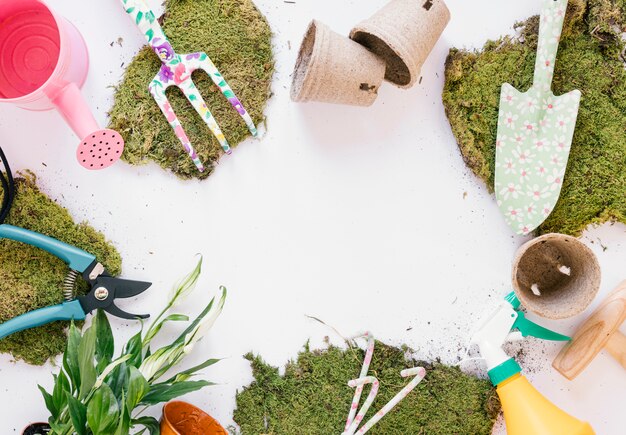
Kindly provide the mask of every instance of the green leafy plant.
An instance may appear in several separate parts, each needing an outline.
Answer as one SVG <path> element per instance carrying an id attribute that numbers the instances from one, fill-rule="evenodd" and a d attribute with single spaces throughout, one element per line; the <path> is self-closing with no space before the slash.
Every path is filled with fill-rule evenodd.
<path id="1" fill-rule="evenodd" d="M 147 330 L 141 330 L 124 345 L 120 355 L 114 359 L 115 344 L 111 328 L 105 313 L 99 310 L 90 326 L 82 334 L 75 325 L 71 324 L 62 366 L 58 375 L 54 375 L 54 386 L 51 393 L 39 386 L 50 414 L 49 423 L 54 433 L 59 435 L 76 434 L 80 435 L 99 434 L 126 435 L 133 429 L 139 429 L 137 435 L 147 431 L 151 434 L 159 434 L 159 423 L 154 417 L 140 415 L 149 407 L 164 402 L 211 385 L 207 380 L 191 380 L 197 372 L 217 362 L 217 359 L 209 359 L 199 365 L 179 372 L 166 378 L 166 373 L 181 363 L 212 325 L 221 312 L 226 298 L 226 289 L 222 287 L 219 299 L 213 298 L 205 308 L 173 342 L 151 352 L 151 342 L 168 322 L 189 322 L 189 317 L 182 314 L 170 314 L 171 310 L 194 289 L 201 271 L 201 257 L 194 270 L 175 286 L 171 299 Z"/>

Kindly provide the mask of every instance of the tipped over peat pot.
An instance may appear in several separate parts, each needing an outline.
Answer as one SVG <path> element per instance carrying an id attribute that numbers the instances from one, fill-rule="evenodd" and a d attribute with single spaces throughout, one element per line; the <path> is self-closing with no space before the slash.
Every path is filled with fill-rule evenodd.
<path id="1" fill-rule="evenodd" d="M 298 102 L 313 101 L 361 106 L 371 106 L 377 97 L 377 92 L 384 78 L 385 72 L 385 62 L 359 44 L 346 37 L 338 34 L 319 21 L 313 19 L 307 30 L 300 48 L 293 76 L 291 91 L 292 100 Z"/>
<path id="2" fill-rule="evenodd" d="M 585 310 L 595 298 L 600 286 L 601 276 L 600 267 L 596 257 L 590 249 L 575 237 L 562 234 L 552 233 L 536 238 L 521 246 L 516 255 L 513 266 L 512 279 L 514 290 L 521 303 L 528 309 L 541 316 L 551 319 L 562 319 L 574 316 Z"/>
<path id="3" fill-rule="evenodd" d="M 450 13 L 443 0 L 392 0 L 370 18 L 363 21 L 353 28 L 350 34 L 351 39 L 366 47 L 385 61 L 386 65 L 385 79 L 402 88 L 411 88 L 419 78 L 422 66 L 450 20 Z"/>

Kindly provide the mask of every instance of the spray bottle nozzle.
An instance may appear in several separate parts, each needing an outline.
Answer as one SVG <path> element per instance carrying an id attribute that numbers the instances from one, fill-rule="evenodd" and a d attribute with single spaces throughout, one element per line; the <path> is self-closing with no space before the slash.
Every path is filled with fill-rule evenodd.
<path id="1" fill-rule="evenodd" d="M 472 338 L 472 343 L 477 344 L 480 349 L 481 356 L 486 362 L 490 377 L 495 385 L 515 373 L 519 373 L 520 367 L 504 351 L 502 347 L 514 330 L 518 330 L 522 337 L 532 336 L 537 338 L 556 341 L 566 341 L 570 338 L 543 327 L 527 319 L 521 309 L 521 303 L 512 291 L 507 295 L 494 312 L 483 321 L 481 326 Z"/>
<path id="2" fill-rule="evenodd" d="M 572 339 L 567 336 L 560 334 L 541 326 L 527 319 L 524 314 L 520 309 L 521 304 L 519 300 L 513 292 L 510 292 L 504 299 L 512 306 L 514 311 L 517 313 L 517 317 L 514 322 L 511 328 L 511 331 L 515 329 L 519 330 L 522 336 L 525 337 L 530 336 L 546 340 L 557 341 L 568 341 Z"/>

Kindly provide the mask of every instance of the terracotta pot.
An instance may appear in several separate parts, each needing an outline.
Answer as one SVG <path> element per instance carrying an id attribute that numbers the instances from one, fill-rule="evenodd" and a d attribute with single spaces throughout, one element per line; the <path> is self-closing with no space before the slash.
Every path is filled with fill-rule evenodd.
<path id="1" fill-rule="evenodd" d="M 311 101 L 362 106 L 370 106 L 377 97 L 377 92 L 383 80 L 385 73 L 385 62 L 359 44 L 346 37 L 338 34 L 319 21 L 313 20 L 310 24 L 301 45 L 293 76 L 291 91 L 292 101 L 301 102 Z"/>
<path id="2" fill-rule="evenodd" d="M 48 435 L 51 431 L 51 426 L 47 423 L 33 423 L 28 426 L 23 430 L 22 435 Z"/>
<path id="3" fill-rule="evenodd" d="M 198 408 L 188 403 L 180 401 L 173 401 L 166 404 L 163 408 L 163 414 L 160 427 L 161 431 L 161 435 L 229 435 L 218 422 L 210 416 Z"/>
<path id="4" fill-rule="evenodd" d="M 526 243 L 518 251 L 513 265 L 512 282 L 516 295 L 527 309 L 546 318 L 561 319 L 573 316 L 585 310 L 595 298 L 600 286 L 601 276 L 600 267 L 596 257 L 590 249 L 575 237 L 554 233 L 541 236 Z"/>

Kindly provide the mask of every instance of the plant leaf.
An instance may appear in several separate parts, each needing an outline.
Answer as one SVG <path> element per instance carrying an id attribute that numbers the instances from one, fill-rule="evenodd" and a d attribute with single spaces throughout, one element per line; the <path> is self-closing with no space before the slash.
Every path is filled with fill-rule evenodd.
<path id="1" fill-rule="evenodd" d="M 79 398 L 84 399 L 91 390 L 96 380 L 97 375 L 94 363 L 97 333 L 96 324 L 92 324 L 86 331 L 83 336 L 78 348 L 79 356 L 80 381 Z"/>
<path id="2" fill-rule="evenodd" d="M 154 353 L 145 359 L 139 369 L 144 377 L 150 382 L 158 378 L 170 369 L 176 364 L 182 355 L 184 355 L 183 349 L 183 345 L 175 343 L 158 349 Z"/>
<path id="3" fill-rule="evenodd" d="M 145 347 L 158 333 L 162 328 L 165 323 L 169 321 L 189 321 L 189 316 L 181 314 L 171 314 L 163 320 L 155 325 L 151 327 L 143 341 L 143 346 Z M 191 97 L 194 95 L 190 95 L 190 100 L 194 100 Z"/>
<path id="4" fill-rule="evenodd" d="M 187 335 L 194 330 L 200 321 L 208 314 L 212 307 L 215 301 L 215 296 L 205 308 L 188 327 L 185 331 L 182 332 L 179 336 L 174 342 L 175 343 L 184 342 Z"/>
<path id="5" fill-rule="evenodd" d="M 221 286 L 222 294 L 216 304 L 214 305 L 216 297 L 214 296 L 203 312 L 199 315 L 188 329 L 179 337 L 175 343 L 184 343 L 184 351 L 187 355 L 192 350 L 195 343 L 202 339 L 205 333 L 214 323 L 222 311 L 224 306 L 227 294 L 226 288 Z"/>
<path id="6" fill-rule="evenodd" d="M 126 385 L 127 375 L 127 369 L 128 365 L 124 362 L 118 366 L 111 372 L 107 378 L 105 378 L 105 383 L 110 387 L 114 394 L 116 398 L 121 399 L 124 389 Z"/>
<path id="7" fill-rule="evenodd" d="M 138 10 L 136 17 L 136 24 L 139 24 L 141 20 L 143 17 L 143 12 L 139 11 Z"/>
<path id="8" fill-rule="evenodd" d="M 199 381 L 187 381 L 174 384 L 167 384 L 161 383 L 152 385 L 149 393 L 142 399 L 141 404 L 146 405 L 154 405 L 160 403 L 169 401 L 188 393 L 196 391 L 213 384 L 210 382 L 201 380 Z"/>
<path id="9" fill-rule="evenodd" d="M 142 356 L 142 342 L 141 331 L 140 331 L 130 339 L 127 343 L 125 347 L 124 353 L 131 355 L 131 357 L 127 364 L 137 367 L 141 365 L 143 359 Z"/>
<path id="10" fill-rule="evenodd" d="M 52 421 L 49 422 L 49 423 L 53 432 L 51 433 L 56 434 L 65 434 L 69 432 L 72 427 L 72 426 L 71 422 L 63 423 L 59 423 Z"/>
<path id="11" fill-rule="evenodd" d="M 107 384 L 104 384 L 96 390 L 88 404 L 87 409 L 87 421 L 91 430 L 94 434 L 104 434 L 113 432 L 117 426 L 120 413 L 118 403 L 111 389 Z"/>
<path id="12" fill-rule="evenodd" d="M 174 383 L 179 376 L 190 376 L 194 374 L 198 371 L 210 366 L 220 361 L 220 359 L 209 359 L 204 362 L 198 365 L 188 369 L 180 372 L 171 378 L 162 383 Z"/>
<path id="13" fill-rule="evenodd" d="M 126 404 L 129 412 L 133 410 L 141 401 L 146 394 L 150 391 L 150 386 L 139 370 L 133 366 L 128 366 L 128 373 L 127 390 L 126 399 Z"/>
<path id="14" fill-rule="evenodd" d="M 114 435 L 128 435 L 130 427 L 131 421 L 130 412 L 127 407 L 124 395 L 122 395 L 121 404 L 120 402 L 120 407 L 122 414 L 116 430 Z"/>
<path id="15" fill-rule="evenodd" d="M 71 392 L 77 391 L 80 387 L 80 373 L 78 353 L 79 346 L 82 338 L 73 321 L 72 321 L 70 325 L 67 344 L 63 359 L 63 366 L 68 375 L 71 387 Z"/>
<path id="16" fill-rule="evenodd" d="M 43 395 L 46 407 L 50 413 L 53 420 L 55 420 L 58 418 L 59 410 L 54 401 L 53 396 L 46 391 L 41 385 L 38 385 L 39 390 L 40 390 L 42 395 Z"/>
<path id="17" fill-rule="evenodd" d="M 145 348 L 155 336 L 157 332 L 161 329 L 163 321 L 159 321 L 164 314 L 192 292 L 195 287 L 201 272 L 202 260 L 204 259 L 200 256 L 196 265 L 195 268 L 174 286 L 170 300 L 162 312 L 155 318 L 153 325 L 149 328 L 143 343 Z M 169 62 L 174 65 L 174 60 Z"/>
<path id="18" fill-rule="evenodd" d="M 142 416 L 144 417 L 137 418 L 132 420 L 131 423 L 133 427 L 136 425 L 142 425 L 148 430 L 151 435 L 160 435 L 160 423 L 156 418 L 148 416 Z"/>
<path id="19" fill-rule="evenodd" d="M 52 394 L 53 401 L 55 405 L 57 410 L 61 410 L 67 405 L 66 392 L 71 394 L 71 388 L 67 377 L 63 370 L 61 370 L 58 375 L 53 378 L 55 378 L 55 382 Z"/>
<path id="20" fill-rule="evenodd" d="M 126 361 L 131 358 L 131 355 L 124 355 L 112 362 L 106 367 L 104 369 L 101 374 L 97 378 L 93 388 L 98 388 L 115 368 Z M 115 397 L 118 397 L 117 393 Z"/>
<path id="21" fill-rule="evenodd" d="M 86 426 L 87 420 L 86 413 L 87 415 L 87 410 L 86 406 L 75 398 L 70 393 L 66 392 L 66 397 L 68 405 L 68 409 L 73 426 L 75 432 L 79 435 L 87 435 Z"/>
<path id="22" fill-rule="evenodd" d="M 102 369 L 111 363 L 114 352 L 114 339 L 110 324 L 104 311 L 98 308 L 97 314 L 94 320 L 94 324 L 96 328 L 96 346 L 95 357 L 101 372 Z"/>

